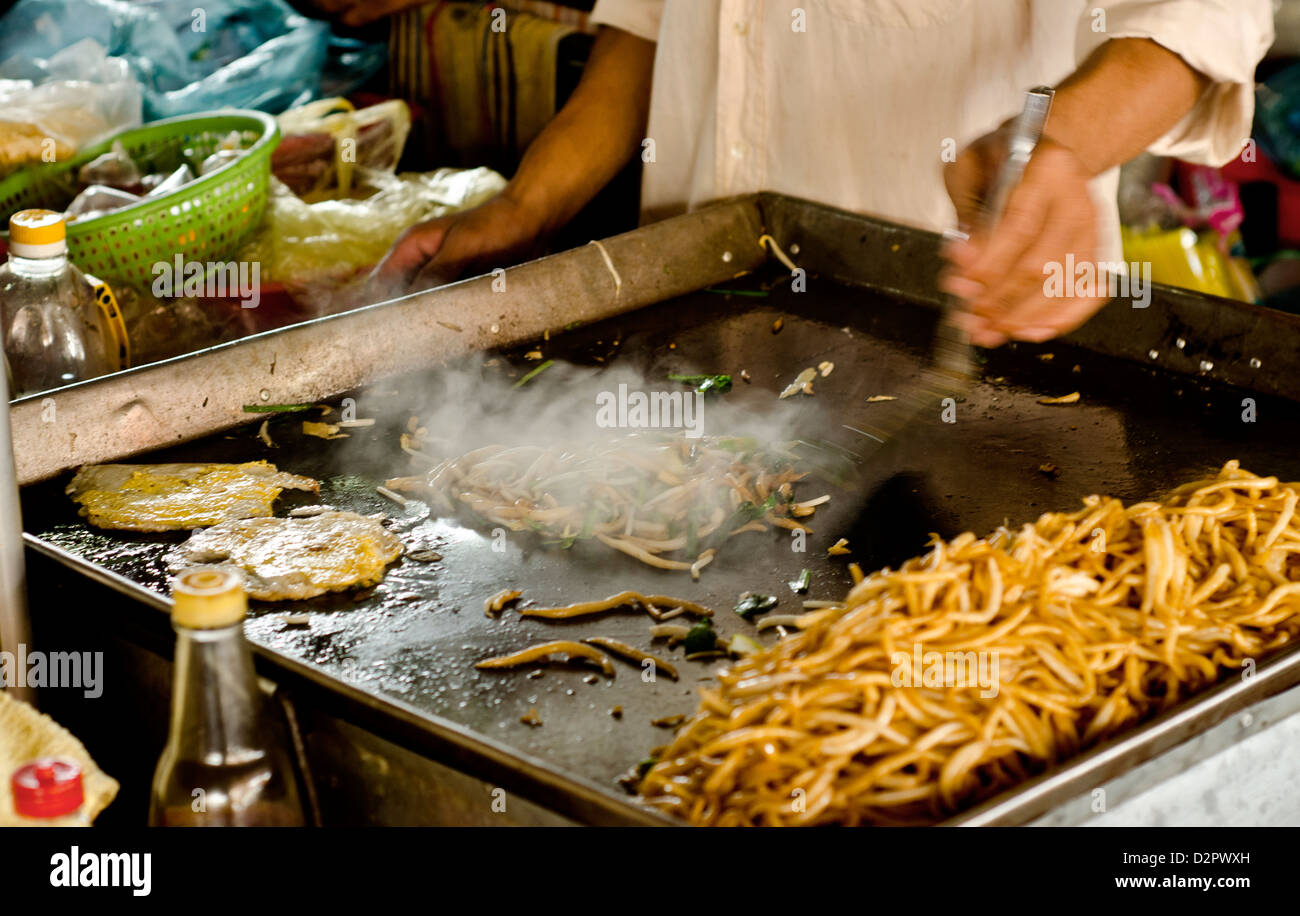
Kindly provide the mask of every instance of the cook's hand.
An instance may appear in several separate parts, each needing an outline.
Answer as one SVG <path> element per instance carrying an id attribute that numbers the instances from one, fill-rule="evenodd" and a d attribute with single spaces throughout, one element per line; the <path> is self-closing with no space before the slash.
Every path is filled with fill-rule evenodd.
<path id="1" fill-rule="evenodd" d="M 948 242 L 943 253 L 952 266 L 939 281 L 942 289 L 963 300 L 967 309 L 956 317 L 977 345 L 993 348 L 1010 339 L 1040 342 L 1079 327 L 1107 300 L 1096 297 L 1049 296 L 1044 289 L 1050 267 L 1063 271 L 1067 255 L 1073 254 L 1075 263 L 1098 262 L 1097 215 L 1087 186 L 1091 175 L 1072 150 L 1045 137 L 1039 143 L 991 235 L 977 228 L 979 205 L 1006 152 L 1005 132 L 998 131 L 975 142 L 945 169 L 945 181 L 963 230 L 971 233 L 969 240 Z"/>
<path id="2" fill-rule="evenodd" d="M 386 16 L 394 14 L 411 7 L 420 5 L 426 0 L 312 0 L 313 5 L 325 15 L 338 18 L 343 24 L 351 26 L 362 26 Z"/>
<path id="3" fill-rule="evenodd" d="M 475 208 L 414 225 L 402 234 L 372 273 L 370 280 L 390 294 L 425 289 L 449 283 L 467 275 L 517 263 L 536 253 L 541 245 L 541 220 L 507 195 L 500 194 Z"/>

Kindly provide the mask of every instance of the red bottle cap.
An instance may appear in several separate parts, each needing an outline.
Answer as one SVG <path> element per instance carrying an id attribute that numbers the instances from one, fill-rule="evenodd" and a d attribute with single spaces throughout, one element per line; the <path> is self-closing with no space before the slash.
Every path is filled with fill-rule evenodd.
<path id="1" fill-rule="evenodd" d="M 15 811 L 22 816 L 32 818 L 55 818 L 73 813 L 82 806 L 84 799 L 81 768 L 76 762 L 65 758 L 40 758 L 20 768 L 12 775 L 11 786 Z"/>

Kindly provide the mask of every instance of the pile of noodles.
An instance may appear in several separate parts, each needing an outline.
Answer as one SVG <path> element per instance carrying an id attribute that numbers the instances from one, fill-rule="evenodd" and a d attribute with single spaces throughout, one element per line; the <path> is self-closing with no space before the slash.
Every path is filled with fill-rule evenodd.
<path id="1" fill-rule="evenodd" d="M 1164 501 L 1124 506 L 1115 499 L 1090 496 L 1078 512 L 1045 514 L 1032 524 L 983 539 L 965 533 L 892 571 L 887 569 L 858 581 L 842 606 L 806 613 L 799 620 L 801 630 L 726 670 L 647 773 L 639 788 L 645 800 L 699 825 L 781 825 L 930 823 L 972 804 L 1157 712 L 1296 638 L 1300 622 L 1300 525 L 1296 513 L 1299 486 L 1249 474 L 1232 461 L 1216 477 L 1181 486 Z M 946 659 L 997 659 L 997 687 L 985 690 L 972 676 L 954 685 L 961 668 L 917 667 L 917 656 Z"/>
<path id="2" fill-rule="evenodd" d="M 810 529 L 796 519 L 810 515 L 827 497 L 796 503 L 792 485 L 802 477 L 786 460 L 759 451 L 750 440 L 733 438 L 646 437 L 631 435 L 589 444 L 560 447 L 491 445 L 435 465 L 422 480 L 409 478 L 388 481 L 393 488 L 421 491 L 447 510 L 461 503 L 489 521 L 516 530 L 532 530 L 563 544 L 590 537 L 655 567 L 698 572 L 723 540 L 742 532 L 768 530 L 768 526 Z"/>

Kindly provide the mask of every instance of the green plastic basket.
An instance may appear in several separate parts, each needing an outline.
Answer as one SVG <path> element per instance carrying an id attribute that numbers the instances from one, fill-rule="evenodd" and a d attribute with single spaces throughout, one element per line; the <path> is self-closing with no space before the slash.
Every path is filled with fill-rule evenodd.
<path id="1" fill-rule="evenodd" d="M 221 261 L 231 257 L 261 221 L 267 198 L 271 155 L 281 138 L 274 118 L 261 112 L 230 109 L 162 120 L 122 132 L 62 162 L 27 167 L 0 181 L 0 226 L 6 229 L 12 213 L 28 208 L 57 206 L 75 195 L 79 168 L 120 142 L 144 173 L 156 171 L 169 173 L 185 162 L 194 168 L 233 131 L 239 131 L 246 153 L 240 158 L 168 194 L 136 203 L 103 215 L 71 223 L 67 231 L 70 261 L 82 270 L 102 278 L 148 288 L 153 283 L 155 262 L 172 262 L 178 252 L 187 260 Z"/>

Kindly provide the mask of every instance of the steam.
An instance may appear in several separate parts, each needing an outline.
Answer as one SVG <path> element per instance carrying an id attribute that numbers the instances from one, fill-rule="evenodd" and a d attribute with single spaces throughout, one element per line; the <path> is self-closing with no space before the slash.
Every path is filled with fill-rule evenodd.
<path id="1" fill-rule="evenodd" d="M 456 456 L 489 444 L 582 448 L 643 433 L 648 446 L 665 435 L 752 437 L 759 445 L 772 445 L 795 439 L 827 424 L 815 399 L 802 396 L 781 401 L 771 389 L 752 386 L 734 377 L 731 392 L 700 394 L 694 388 L 657 372 L 647 373 L 626 363 L 594 368 L 557 361 L 521 387 L 480 355 L 476 361 L 433 374 L 421 396 L 425 408 L 417 413 L 427 432 L 424 451 L 436 458 Z"/>

